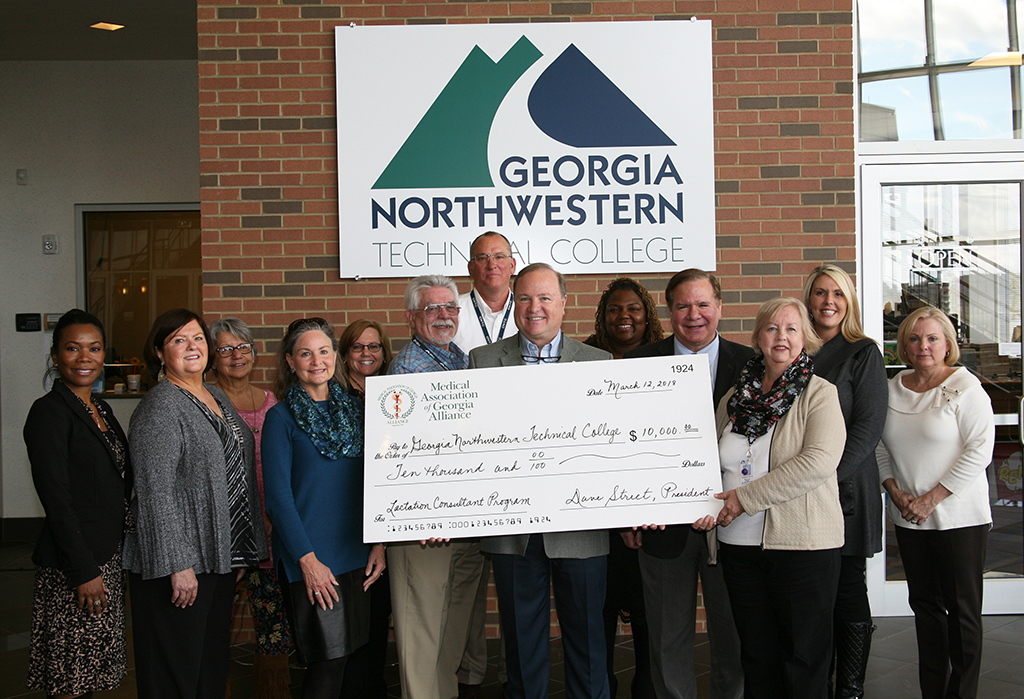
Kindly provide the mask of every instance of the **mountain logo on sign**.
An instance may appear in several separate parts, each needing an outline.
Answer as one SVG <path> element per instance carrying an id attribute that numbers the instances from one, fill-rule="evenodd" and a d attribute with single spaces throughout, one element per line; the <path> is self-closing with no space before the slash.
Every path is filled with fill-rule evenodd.
<path id="1" fill-rule="evenodd" d="M 543 55 L 524 35 L 497 63 L 475 45 L 374 184 L 373 189 L 447 188 L 459 187 L 494 187 L 487 160 L 488 137 L 496 112 L 512 86 Z M 675 146 L 674 142 L 631 100 L 574 45 L 570 44 L 542 73 L 530 91 L 527 106 L 533 123 L 550 138 L 574 148 Z"/>

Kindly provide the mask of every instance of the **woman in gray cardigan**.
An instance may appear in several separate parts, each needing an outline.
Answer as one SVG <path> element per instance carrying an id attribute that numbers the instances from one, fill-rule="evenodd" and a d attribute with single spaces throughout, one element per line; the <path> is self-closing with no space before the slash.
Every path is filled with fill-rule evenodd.
<path id="1" fill-rule="evenodd" d="M 878 487 L 879 471 L 874 453 L 885 424 L 888 405 L 888 389 L 883 359 L 877 344 L 865 335 L 861 327 L 859 306 L 853 282 L 845 271 L 833 264 L 823 264 L 811 272 L 805 283 L 804 296 L 815 330 L 825 345 L 814 355 L 814 373 L 836 386 L 847 430 L 847 438 L 837 471 L 837 477 L 845 527 L 845 542 L 841 552 L 840 575 L 834 616 L 835 694 L 836 699 L 852 699 L 862 697 L 873 626 L 866 584 L 866 560 L 881 550 L 882 504 Z"/>
<path id="2" fill-rule="evenodd" d="M 146 394 L 131 419 L 129 444 L 136 477 L 135 531 L 126 537 L 123 565 L 129 571 L 139 698 L 223 698 L 227 680 L 230 612 L 236 579 L 268 555 L 255 474 L 253 437 L 221 389 L 202 383 L 211 360 L 209 333 L 201 317 L 183 308 L 161 314 L 152 327 L 144 352 L 151 374 L 164 380 Z"/>

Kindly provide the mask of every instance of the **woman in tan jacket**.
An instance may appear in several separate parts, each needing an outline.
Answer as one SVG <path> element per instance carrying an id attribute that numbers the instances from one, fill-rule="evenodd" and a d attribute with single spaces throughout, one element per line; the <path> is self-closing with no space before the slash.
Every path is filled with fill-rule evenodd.
<path id="1" fill-rule="evenodd" d="M 825 699 L 832 637 L 832 611 L 835 600 L 844 527 L 835 472 L 845 444 L 845 426 L 835 386 L 815 375 L 809 354 L 821 347 L 802 301 L 783 297 L 764 303 L 757 315 L 751 341 L 757 354 L 748 362 L 736 384 L 719 405 L 717 419 L 724 492 L 715 496 L 725 501 L 716 521 L 706 518 L 697 524 L 706 528 L 717 522 L 721 560 L 741 644 L 746 699 L 807 697 Z"/>

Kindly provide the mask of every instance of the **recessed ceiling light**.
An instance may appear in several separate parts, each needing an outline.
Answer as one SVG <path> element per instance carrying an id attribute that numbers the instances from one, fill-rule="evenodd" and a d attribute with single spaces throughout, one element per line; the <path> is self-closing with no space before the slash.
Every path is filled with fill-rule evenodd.
<path id="1" fill-rule="evenodd" d="M 115 31 L 124 27 L 124 25 L 117 24 L 104 22 L 99 22 L 90 26 L 93 28 L 111 31 Z"/>

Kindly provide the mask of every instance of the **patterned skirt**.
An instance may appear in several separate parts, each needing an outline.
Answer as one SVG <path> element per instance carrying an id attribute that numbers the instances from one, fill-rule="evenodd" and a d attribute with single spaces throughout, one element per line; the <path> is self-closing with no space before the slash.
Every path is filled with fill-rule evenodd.
<path id="1" fill-rule="evenodd" d="M 257 642 L 257 653 L 268 655 L 287 655 L 291 649 L 290 634 L 281 587 L 272 568 L 259 568 L 249 572 L 247 579 L 249 598 Z"/>
<path id="2" fill-rule="evenodd" d="M 97 690 L 109 690 L 117 687 L 126 674 L 124 579 L 121 567 L 121 550 L 114 557 L 101 567 L 102 579 L 109 592 L 107 612 L 96 617 L 78 608 L 76 591 L 68 585 L 66 574 L 58 569 L 40 566 L 36 570 L 27 688 L 44 691 L 49 695 L 76 695 Z"/>

